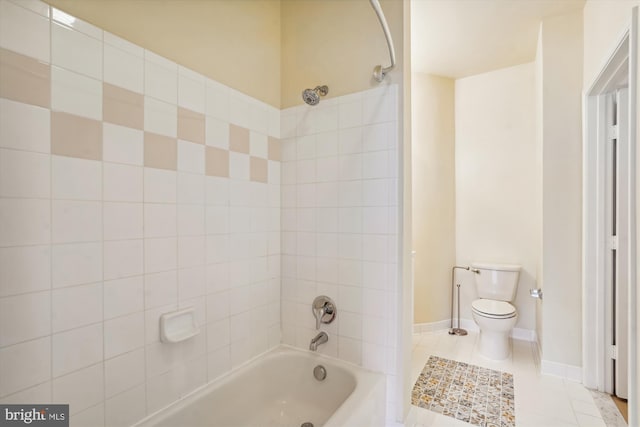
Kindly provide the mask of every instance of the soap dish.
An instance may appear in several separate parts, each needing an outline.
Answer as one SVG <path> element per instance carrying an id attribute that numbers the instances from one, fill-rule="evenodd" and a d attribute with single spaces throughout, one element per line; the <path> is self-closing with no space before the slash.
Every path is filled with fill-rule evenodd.
<path id="1" fill-rule="evenodd" d="M 162 314 L 160 318 L 160 337 L 162 342 L 167 343 L 177 343 L 188 339 L 200 333 L 200 331 L 195 318 L 195 311 L 193 307 L 169 313 Z"/>

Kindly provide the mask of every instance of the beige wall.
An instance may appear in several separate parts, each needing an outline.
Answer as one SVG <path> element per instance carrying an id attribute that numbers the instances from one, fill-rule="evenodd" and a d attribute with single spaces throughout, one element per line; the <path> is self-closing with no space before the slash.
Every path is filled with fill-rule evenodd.
<path id="1" fill-rule="evenodd" d="M 536 104 L 536 200 L 536 206 L 538 221 L 536 229 L 537 240 L 536 243 L 536 249 L 538 253 L 537 260 L 536 278 L 542 278 L 542 260 L 543 256 L 542 249 L 542 183 L 543 147 L 543 87 L 542 36 L 542 25 L 540 24 L 536 51 L 535 66 Z M 536 336 L 539 347 L 542 351 L 543 334 L 542 309 L 542 299 L 535 302 L 536 308 L 535 314 L 536 316 Z M 542 286 L 542 281 L 538 279 L 537 284 L 540 289 Z"/>
<path id="2" fill-rule="evenodd" d="M 581 332 L 582 328 L 581 310 L 582 208 L 582 97 L 581 92 L 583 48 L 582 38 L 583 30 L 581 12 L 544 19 L 542 26 L 542 68 L 543 72 L 542 95 L 542 164 L 542 276 L 540 281 L 544 291 L 544 299 L 542 303 L 543 360 L 573 366 L 582 366 Z"/>
<path id="3" fill-rule="evenodd" d="M 455 86 L 455 114 L 456 236 L 456 262 L 462 266 L 477 262 L 520 264 L 522 268 L 515 304 L 519 314 L 517 328 L 535 329 L 535 303 L 528 295 L 528 289 L 534 287 L 538 258 L 536 228 L 537 220 L 536 195 L 536 153 L 535 65 L 530 63 L 457 80 Z M 471 319 L 470 303 L 477 298 L 473 274 L 463 271 L 457 274 L 462 285 L 461 317 Z"/>
<path id="4" fill-rule="evenodd" d="M 640 0 L 588 0 L 584 8 L 583 22 L 584 28 L 584 85 L 586 90 L 594 82 L 599 72 L 604 66 L 607 59 L 614 50 L 631 22 L 631 7 L 640 5 Z"/>
<path id="5" fill-rule="evenodd" d="M 329 86 L 329 97 L 338 96 L 378 86 L 377 82 L 372 81 L 372 70 L 377 65 L 389 66 L 389 55 L 385 37 L 376 15 L 368 1 L 364 0 L 282 0 L 282 108 L 302 104 L 301 93 L 305 88 L 312 88 L 322 83 Z M 395 0 L 380 0 L 381 4 L 393 37 L 396 51 L 397 67 L 385 81 L 400 83 L 402 78 L 403 48 L 403 1 Z"/>
<path id="6" fill-rule="evenodd" d="M 281 25 L 280 0 L 211 1 L 189 0 L 44 0 L 49 4 L 141 46 L 275 107 L 280 107 L 281 101 L 280 72 L 281 42 L 280 35 Z"/>
<path id="7" fill-rule="evenodd" d="M 450 319 L 450 307 L 446 302 L 450 302 L 450 269 L 455 263 L 455 122 L 454 97 L 455 83 L 452 79 L 415 72 L 412 76 L 412 166 L 413 248 L 416 252 L 415 263 L 414 298 L 414 323 L 427 323 Z"/>

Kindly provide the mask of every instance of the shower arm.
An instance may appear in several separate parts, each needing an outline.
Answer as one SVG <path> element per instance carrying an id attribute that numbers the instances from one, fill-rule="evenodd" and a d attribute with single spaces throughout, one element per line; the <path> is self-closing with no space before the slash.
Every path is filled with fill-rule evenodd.
<path id="1" fill-rule="evenodd" d="M 369 0 L 371 5 L 376 13 L 385 35 L 389 51 L 391 65 L 387 67 L 383 67 L 379 65 L 374 68 L 373 76 L 376 81 L 381 82 L 383 81 L 387 73 L 391 71 L 395 66 L 396 63 L 394 46 L 390 31 L 385 17 L 378 0 Z"/>

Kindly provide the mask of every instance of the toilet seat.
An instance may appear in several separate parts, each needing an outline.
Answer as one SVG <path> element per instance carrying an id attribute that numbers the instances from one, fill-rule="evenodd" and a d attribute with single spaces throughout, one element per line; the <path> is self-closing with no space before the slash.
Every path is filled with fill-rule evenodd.
<path id="1" fill-rule="evenodd" d="M 472 302 L 472 310 L 477 314 L 484 317 L 498 319 L 503 319 L 515 317 L 517 315 L 515 307 L 509 303 L 505 301 L 486 299 L 478 299 Z"/>

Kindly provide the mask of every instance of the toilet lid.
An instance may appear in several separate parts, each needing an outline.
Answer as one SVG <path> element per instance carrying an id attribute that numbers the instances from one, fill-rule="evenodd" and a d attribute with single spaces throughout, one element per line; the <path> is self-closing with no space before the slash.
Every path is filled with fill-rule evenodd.
<path id="1" fill-rule="evenodd" d="M 486 315 L 494 317 L 512 317 L 516 312 L 516 308 L 508 302 L 488 299 L 478 299 L 472 302 L 472 306 L 473 310 Z"/>

